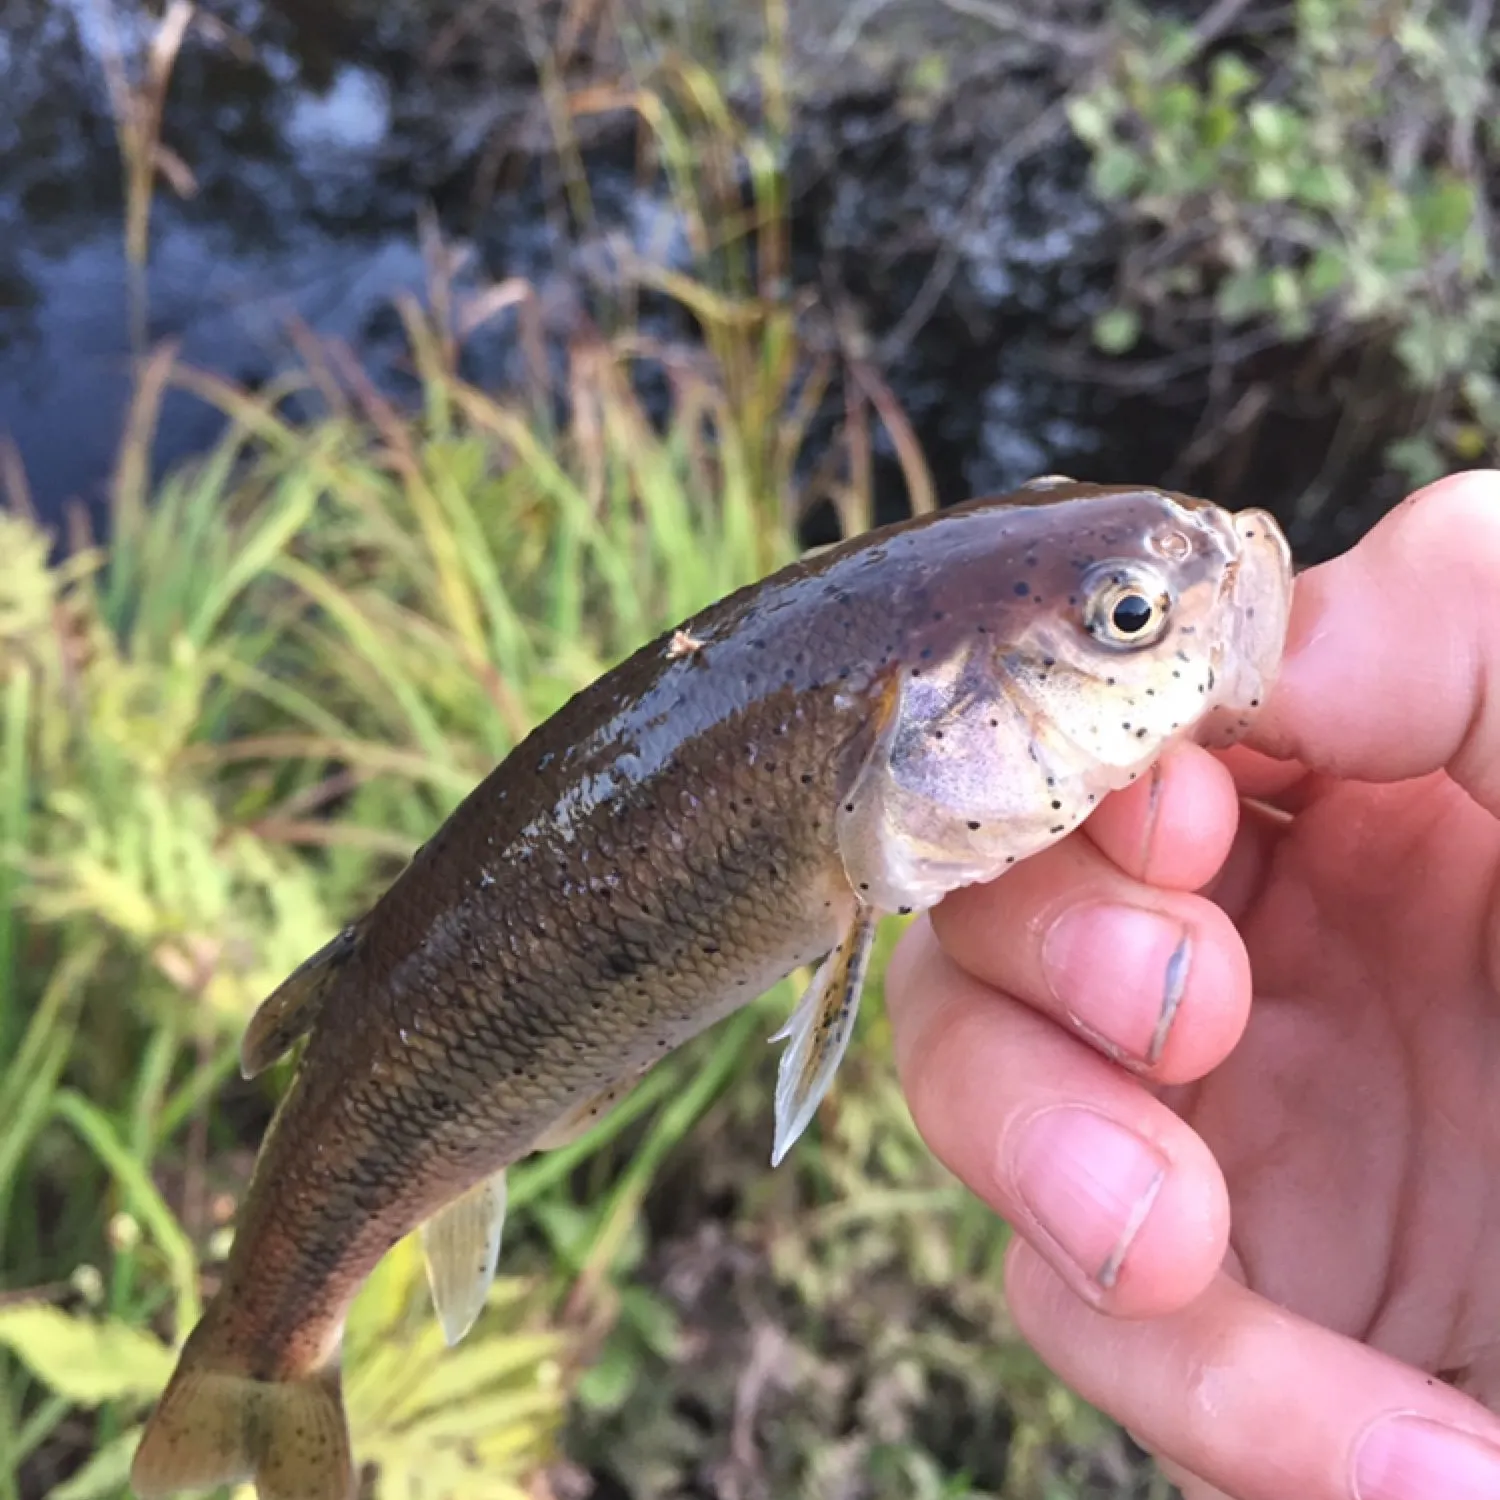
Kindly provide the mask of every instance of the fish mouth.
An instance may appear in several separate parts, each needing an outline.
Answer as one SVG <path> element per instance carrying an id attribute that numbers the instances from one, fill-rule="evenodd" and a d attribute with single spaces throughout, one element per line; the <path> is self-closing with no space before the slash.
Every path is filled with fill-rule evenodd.
<path id="1" fill-rule="evenodd" d="M 1285 645 L 1292 597 L 1293 567 L 1290 549 L 1279 523 L 1264 509 L 1249 509 L 1230 516 L 1235 545 L 1221 584 L 1218 612 L 1221 625 L 1215 656 L 1215 708 L 1201 725 L 1200 742 L 1207 744 L 1230 744 L 1242 737 L 1272 688 L 1279 671 Z"/>

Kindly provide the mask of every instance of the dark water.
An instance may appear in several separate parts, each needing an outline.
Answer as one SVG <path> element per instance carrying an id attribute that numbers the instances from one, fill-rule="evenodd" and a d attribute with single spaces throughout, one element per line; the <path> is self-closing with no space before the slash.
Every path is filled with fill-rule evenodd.
<path id="1" fill-rule="evenodd" d="M 405 346 L 390 299 L 427 285 L 416 219 L 432 203 L 450 241 L 466 251 L 471 284 L 518 275 L 536 284 L 553 335 L 563 337 L 577 308 L 592 308 L 623 242 L 642 255 L 683 258 L 682 234 L 660 185 L 638 181 L 629 136 L 602 137 L 590 151 L 590 189 L 599 220 L 589 234 L 569 233 L 538 131 L 538 100 L 517 13 L 500 6 L 304 4 L 299 0 L 222 0 L 190 34 L 174 72 L 162 136 L 196 178 L 190 199 L 160 188 L 153 208 L 148 300 L 150 340 L 175 339 L 184 358 L 252 386 L 299 362 L 287 329 L 293 320 L 347 345 L 384 386 L 402 390 Z M 1185 484 L 1203 476 L 1173 471 L 1203 406 L 1191 386 L 1128 394 L 1057 371 L 1059 357 L 1078 351 L 1106 291 L 1113 250 L 1110 222 L 1084 191 L 1082 159 L 1060 143 L 1016 165 L 1008 149 L 1046 104 L 1041 86 L 968 60 L 941 106 L 914 113 L 891 87 L 864 74 L 837 79 L 803 104 L 793 152 L 795 279 L 823 291 L 867 341 L 928 454 L 943 500 L 1010 486 L 1038 472 Z M 38 507 L 50 518 L 75 499 L 99 513 L 123 420 L 131 367 L 121 176 L 102 61 L 108 45 L 98 0 L 0 0 L 0 429 L 18 444 Z M 1317 468 L 1318 431 L 1296 425 L 1218 497 L 1263 503 Z M 220 419 L 191 396 L 168 396 L 154 453 L 157 471 L 211 443 Z M 501 388 L 522 373 L 513 314 L 502 314 L 469 342 L 468 374 Z M 890 441 L 877 434 L 879 511 L 898 514 L 905 496 Z M 127 54 L 139 45 L 142 10 L 121 0 L 113 12 Z M 1338 545 L 1338 526 L 1301 538 L 1312 552 Z M 662 315 L 668 335 L 686 335 L 684 321 Z M 929 315 L 913 323 L 911 307 L 926 297 Z M 488 172 L 506 144 L 506 171 Z"/>

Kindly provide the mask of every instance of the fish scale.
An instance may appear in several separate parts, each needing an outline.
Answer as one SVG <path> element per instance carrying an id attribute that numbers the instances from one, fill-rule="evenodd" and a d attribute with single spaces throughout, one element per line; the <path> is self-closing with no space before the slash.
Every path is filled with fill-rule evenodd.
<path id="1" fill-rule="evenodd" d="M 1291 587 L 1287 545 L 1272 520 L 1160 490 L 1049 482 L 861 535 L 728 596 L 639 650 L 544 722 L 471 793 L 364 916 L 291 975 L 252 1019 L 241 1054 L 248 1075 L 306 1036 L 297 1072 L 259 1155 L 220 1288 L 189 1340 L 141 1443 L 132 1476 L 140 1496 L 253 1478 L 263 1500 L 349 1500 L 353 1468 L 339 1391 L 338 1348 L 344 1314 L 363 1281 L 395 1241 L 420 1227 L 436 1307 L 450 1343 L 478 1316 L 499 1255 L 507 1165 L 584 1130 L 657 1060 L 803 966 L 823 960 L 782 1033 L 773 1163 L 792 1148 L 829 1087 L 851 1033 L 876 926 L 885 913 L 927 908 L 954 887 L 992 877 L 1072 830 L 1104 794 L 1131 781 L 1176 737 L 1234 738 L 1265 693 L 1281 654 Z"/>

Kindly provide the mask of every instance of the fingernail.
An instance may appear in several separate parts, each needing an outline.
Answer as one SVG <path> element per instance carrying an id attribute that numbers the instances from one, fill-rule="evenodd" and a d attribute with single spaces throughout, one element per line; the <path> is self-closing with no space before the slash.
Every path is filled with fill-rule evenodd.
<path id="1" fill-rule="evenodd" d="M 1106 1291 L 1116 1285 L 1124 1259 L 1145 1221 L 1165 1179 L 1168 1160 L 1142 1138 L 1095 1111 L 1077 1106 L 1058 1106 L 1044 1111 L 1026 1124 L 1017 1144 L 1013 1167 L 1017 1191 L 1040 1225 L 1082 1272 Z"/>
<path id="2" fill-rule="evenodd" d="M 1128 906 L 1090 905 L 1070 909 L 1054 922 L 1043 942 L 1042 963 L 1055 997 L 1081 1028 L 1128 1056 L 1153 1067 L 1162 1056 L 1187 984 L 1191 959 L 1191 936 L 1180 923 L 1159 913 Z"/>
<path id="3" fill-rule="evenodd" d="M 1419 1417 L 1402 1415 L 1383 1419 L 1370 1428 L 1359 1445 L 1355 1460 L 1355 1489 L 1357 1500 L 1491 1500 L 1500 1495 L 1500 1448 L 1467 1433 Z"/>

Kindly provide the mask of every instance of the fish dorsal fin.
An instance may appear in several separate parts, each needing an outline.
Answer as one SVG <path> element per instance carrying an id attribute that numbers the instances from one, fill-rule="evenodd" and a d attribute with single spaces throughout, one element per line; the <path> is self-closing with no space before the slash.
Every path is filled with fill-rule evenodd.
<path id="1" fill-rule="evenodd" d="M 771 1040 L 791 1040 L 781 1059 L 775 1098 L 775 1137 L 771 1164 L 776 1167 L 808 1126 L 830 1086 L 852 1035 L 879 914 L 873 907 L 860 904 L 843 939 L 820 966 L 787 1024 Z"/>
<path id="2" fill-rule="evenodd" d="M 504 1169 L 470 1188 L 422 1225 L 421 1236 L 432 1299 L 448 1345 L 453 1346 L 463 1338 L 482 1311 L 496 1271 L 506 1210 L 506 1175 Z"/>
<path id="3" fill-rule="evenodd" d="M 350 925 L 300 965 L 260 1004 L 246 1028 L 240 1047 L 240 1068 L 244 1078 L 253 1078 L 285 1054 L 299 1040 L 310 1032 L 330 983 L 357 948 L 363 924 Z"/>
<path id="4" fill-rule="evenodd" d="M 560 1149 L 579 1139 L 598 1122 L 633 1089 L 641 1075 L 634 1073 L 611 1084 L 561 1117 L 534 1142 L 532 1149 L 536 1151 L 551 1151 Z"/>

